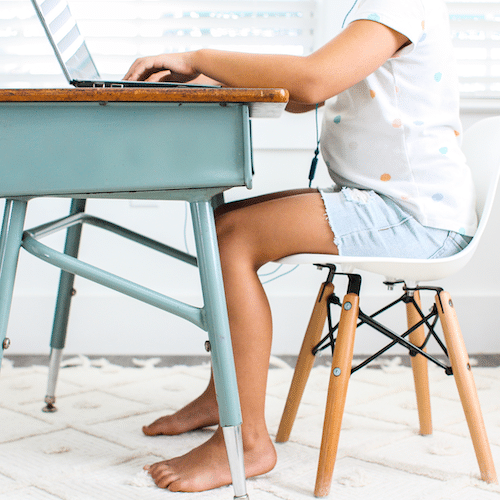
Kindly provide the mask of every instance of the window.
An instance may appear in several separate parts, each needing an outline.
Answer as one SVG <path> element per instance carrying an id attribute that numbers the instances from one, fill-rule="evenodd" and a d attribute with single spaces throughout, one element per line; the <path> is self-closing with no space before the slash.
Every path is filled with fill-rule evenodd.
<path id="1" fill-rule="evenodd" d="M 350 0 L 69 0 L 70 6 L 103 77 L 120 78 L 136 57 L 168 51 L 183 51 L 206 46 L 232 50 L 308 54 L 322 41 L 331 37 L 338 24 L 352 4 Z M 452 36 L 459 65 L 460 85 L 462 97 L 500 97 L 500 1 L 486 0 L 447 0 L 450 15 Z M 29 0 L 0 0 L 0 87 L 38 87 L 67 86 L 66 82 Z"/>
<path id="2" fill-rule="evenodd" d="M 452 36 L 456 51 L 456 56 L 459 68 L 460 86 L 462 97 L 481 97 L 485 98 L 492 97 L 500 98 L 500 2 L 489 0 L 475 0 L 471 1 L 457 0 L 447 0 L 450 17 Z"/>
<path id="3" fill-rule="evenodd" d="M 114 78 L 121 77 L 136 57 L 171 51 L 182 51 L 205 47 L 209 47 L 232 50 L 305 54 L 313 50 L 315 31 L 315 0 L 174 0 L 69 0 L 70 7 L 98 67 L 103 75 Z M 29 0 L 0 0 L 0 85 L 4 87 L 40 87 L 65 86 L 66 82 Z"/>

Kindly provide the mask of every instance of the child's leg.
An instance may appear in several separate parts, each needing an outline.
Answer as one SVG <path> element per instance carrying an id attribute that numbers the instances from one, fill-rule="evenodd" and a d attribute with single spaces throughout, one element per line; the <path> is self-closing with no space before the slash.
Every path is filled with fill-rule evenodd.
<path id="1" fill-rule="evenodd" d="M 173 414 L 161 417 L 142 429 L 145 434 L 149 436 L 162 435 L 175 435 L 201 428 L 218 424 L 218 411 L 213 376 L 211 376 L 207 387 L 203 393 L 197 398 Z M 286 197 L 309 193 L 317 193 L 315 190 L 307 189 L 296 190 L 269 194 L 257 197 L 226 204 L 220 207 L 216 214 L 216 220 L 225 213 L 236 210 L 267 201 L 275 200 Z"/>
<path id="2" fill-rule="evenodd" d="M 248 476 L 255 476 L 271 470 L 275 466 L 276 454 L 268 434 L 264 416 L 264 409 L 272 330 L 271 315 L 266 295 L 257 274 L 258 269 L 266 263 L 294 253 L 336 253 L 337 249 L 333 242 L 334 238 L 325 216 L 325 209 L 318 191 L 308 190 L 300 193 L 283 194 L 225 207 L 219 212 L 217 219 L 217 230 L 228 312 L 243 420 L 242 429 L 246 471 Z M 222 486 L 231 482 L 222 433 L 219 428 L 211 439 L 196 449 L 181 457 L 161 462 L 150 467 L 150 472 L 158 485 L 174 491 L 198 491 Z M 205 401 L 211 397 L 209 384 Z"/>
<path id="3" fill-rule="evenodd" d="M 148 426 L 143 426 L 143 433 L 149 436 L 162 435 L 177 435 L 186 432 L 205 427 L 219 424 L 218 409 L 216 399 L 213 376 L 211 376 L 208 386 L 203 394 L 173 414 L 160 417 Z"/>

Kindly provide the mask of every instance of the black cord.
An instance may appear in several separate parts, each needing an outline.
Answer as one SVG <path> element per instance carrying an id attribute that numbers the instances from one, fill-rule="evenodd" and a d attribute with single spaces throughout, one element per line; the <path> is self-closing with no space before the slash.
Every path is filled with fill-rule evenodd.
<path id="1" fill-rule="evenodd" d="M 311 163 L 308 179 L 309 179 L 309 186 L 310 188 L 315 175 L 318 161 L 318 157 L 320 152 L 319 148 L 320 140 L 319 134 L 318 113 L 318 109 L 320 105 L 316 104 L 315 116 L 316 122 L 316 148 L 314 154 L 315 155 Z"/>
<path id="2" fill-rule="evenodd" d="M 318 115 L 318 109 L 319 105 L 316 103 L 316 137 L 317 145 L 314 153 L 314 157 L 311 163 L 308 179 L 309 179 L 309 187 L 311 187 L 313 179 L 314 179 L 316 171 L 318 161 L 318 157 L 320 152 L 319 148 L 320 140 L 319 136 Z M 354 4 L 352 6 L 346 15 L 342 24 L 342 28 L 344 28 L 345 23 L 348 17 L 351 13 L 359 0 L 355 0 Z"/>

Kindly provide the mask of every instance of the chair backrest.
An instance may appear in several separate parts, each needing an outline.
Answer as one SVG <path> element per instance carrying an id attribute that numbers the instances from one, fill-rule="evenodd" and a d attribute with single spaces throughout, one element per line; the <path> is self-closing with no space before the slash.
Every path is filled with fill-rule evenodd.
<path id="1" fill-rule="evenodd" d="M 468 165 L 471 169 L 477 196 L 477 212 L 480 222 L 481 230 L 485 225 L 487 220 L 491 212 L 500 174 L 500 116 L 496 116 L 478 121 L 465 132 L 463 140 L 462 149 L 466 157 Z"/>

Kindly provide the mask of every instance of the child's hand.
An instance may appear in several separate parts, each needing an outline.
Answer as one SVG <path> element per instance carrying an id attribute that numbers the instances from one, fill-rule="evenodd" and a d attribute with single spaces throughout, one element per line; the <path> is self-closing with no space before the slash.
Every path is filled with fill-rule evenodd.
<path id="1" fill-rule="evenodd" d="M 168 54 L 139 58 L 132 65 L 125 76 L 123 80 L 160 82 L 161 81 L 184 82 L 190 81 L 198 77 L 200 74 L 193 66 L 191 60 L 191 53 Z"/>

